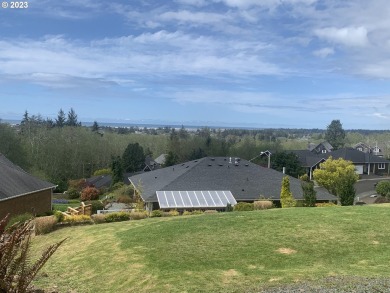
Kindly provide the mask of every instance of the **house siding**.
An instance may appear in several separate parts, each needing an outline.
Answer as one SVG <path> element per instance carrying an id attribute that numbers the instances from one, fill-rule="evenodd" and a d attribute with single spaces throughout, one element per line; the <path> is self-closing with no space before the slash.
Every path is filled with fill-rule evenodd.
<path id="1" fill-rule="evenodd" d="M 51 211 L 52 189 L 48 189 L 37 192 L 35 192 L 21 196 L 10 198 L 6 200 L 0 201 L 0 219 L 4 217 L 9 213 L 11 217 L 19 214 L 30 213 L 34 215 L 40 215 Z"/>

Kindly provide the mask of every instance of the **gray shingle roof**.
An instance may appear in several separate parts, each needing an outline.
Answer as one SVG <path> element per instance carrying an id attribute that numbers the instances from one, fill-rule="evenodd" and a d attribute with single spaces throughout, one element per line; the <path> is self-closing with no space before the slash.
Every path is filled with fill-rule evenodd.
<path id="1" fill-rule="evenodd" d="M 276 200 L 280 199 L 281 184 L 282 179 L 285 175 L 275 170 L 262 167 L 242 159 L 235 165 L 235 159 L 232 157 L 232 163 L 229 163 L 229 158 L 221 157 L 212 158 L 208 157 L 201 159 L 133 176 L 128 179 L 135 185 L 141 184 L 142 197 L 146 201 L 157 202 L 156 191 L 212 190 L 230 190 L 237 200 L 254 200 L 259 199 L 261 195 L 267 198 L 271 198 Z M 302 199 L 302 192 L 300 180 L 290 177 L 290 189 L 296 199 Z M 336 198 L 325 191 L 319 190 L 317 193 L 317 199 L 322 200 L 335 200 Z"/>
<path id="2" fill-rule="evenodd" d="M 362 152 L 352 148 L 344 148 L 342 149 L 336 150 L 326 154 L 322 154 L 327 158 L 331 156 L 335 159 L 342 158 L 351 161 L 356 164 L 357 163 L 389 163 L 389 161 L 381 157 L 376 156 L 372 154 Z"/>
<path id="3" fill-rule="evenodd" d="M 24 170 L 7 159 L 4 155 L 0 154 L 0 201 L 9 199 L 10 198 L 39 191 L 41 190 L 54 188 L 57 187 L 53 184 L 35 177 L 24 171 Z"/>

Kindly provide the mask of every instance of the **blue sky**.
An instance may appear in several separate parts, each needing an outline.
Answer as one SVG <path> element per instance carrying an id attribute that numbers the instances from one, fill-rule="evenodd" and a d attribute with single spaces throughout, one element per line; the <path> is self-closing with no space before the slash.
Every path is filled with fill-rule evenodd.
<path id="1" fill-rule="evenodd" d="M 67 112 L 73 106 L 81 121 L 153 123 L 213 126 L 279 127 L 300 128 L 325 128 L 334 119 L 340 119 L 345 129 L 390 129 L 390 7 L 387 0 L 356 1 L 322 0 L 199 0 L 151 1 L 30 0 L 26 9 L 0 8 L 0 119 L 20 119 L 25 111 L 53 118 L 61 107 Z"/>

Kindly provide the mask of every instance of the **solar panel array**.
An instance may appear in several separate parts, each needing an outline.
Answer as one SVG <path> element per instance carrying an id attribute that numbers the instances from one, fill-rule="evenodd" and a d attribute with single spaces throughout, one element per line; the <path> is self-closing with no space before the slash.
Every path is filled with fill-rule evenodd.
<path id="1" fill-rule="evenodd" d="M 230 191 L 156 191 L 160 209 L 171 209 L 184 208 L 188 209 L 195 208 L 223 208 L 230 204 L 233 206 L 237 203 L 235 199 Z"/>

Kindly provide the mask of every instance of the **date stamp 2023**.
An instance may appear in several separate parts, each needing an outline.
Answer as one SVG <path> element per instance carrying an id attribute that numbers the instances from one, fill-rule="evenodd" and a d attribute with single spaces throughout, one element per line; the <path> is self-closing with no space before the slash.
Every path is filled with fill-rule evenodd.
<path id="1" fill-rule="evenodd" d="M 27 9 L 29 6 L 29 2 L 27 1 L 4 1 L 1 3 L 1 7 L 5 9 Z"/>

